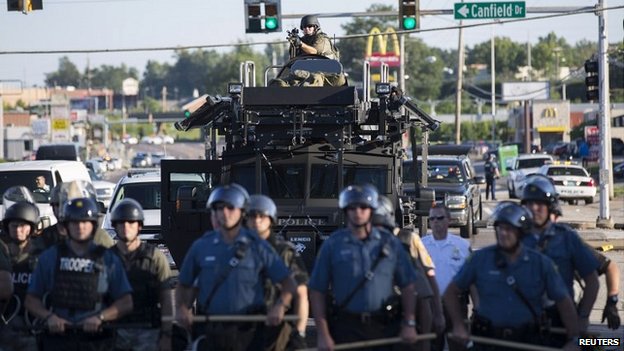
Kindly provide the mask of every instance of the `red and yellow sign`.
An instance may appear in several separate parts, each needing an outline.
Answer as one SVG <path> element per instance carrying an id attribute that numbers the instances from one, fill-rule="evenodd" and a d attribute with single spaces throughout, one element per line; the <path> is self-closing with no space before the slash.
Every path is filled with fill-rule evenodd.
<path id="1" fill-rule="evenodd" d="M 365 55 L 365 59 L 370 62 L 370 67 L 380 67 L 382 62 L 388 64 L 389 67 L 400 67 L 400 49 L 398 37 L 394 29 L 395 28 L 388 27 L 383 34 L 377 27 L 373 27 L 369 33 Z M 387 50 L 389 35 L 392 41 L 393 51 L 389 52 Z M 373 42 L 376 37 L 379 48 L 379 51 L 373 52 Z"/>

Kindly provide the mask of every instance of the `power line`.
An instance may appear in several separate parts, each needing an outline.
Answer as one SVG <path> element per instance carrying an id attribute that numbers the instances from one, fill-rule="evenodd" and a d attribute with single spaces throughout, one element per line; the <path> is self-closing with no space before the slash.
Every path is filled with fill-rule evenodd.
<path id="1" fill-rule="evenodd" d="M 0 55 L 19 55 L 26 54 L 30 55 L 41 54 L 66 54 L 89 53 L 135 52 L 160 51 L 171 51 L 197 49 L 232 47 L 244 47 L 251 46 L 280 44 L 287 43 L 287 41 L 264 41 L 262 42 L 223 44 L 210 44 L 183 46 L 146 47 L 103 49 L 74 49 L 52 50 L 24 50 L 0 51 Z M 527 18 L 511 19 L 502 21 L 498 20 L 494 22 L 501 25 L 512 23 L 526 22 L 561 17 L 615 10 L 620 9 L 624 9 L 624 5 L 602 8 L 603 9 L 587 8 L 560 13 Z M 454 30 L 461 28 L 473 28 L 485 26 L 490 26 L 492 22 L 487 22 L 483 23 L 467 24 L 453 26 L 424 29 L 408 30 L 396 31 L 397 34 L 405 34 Z M 355 34 L 335 37 L 340 40 L 349 39 L 361 38 L 378 35 L 385 35 L 384 33 L 376 34 L 366 34 Z M 115 1 L 113 0 L 89 0 L 92 1 Z"/>

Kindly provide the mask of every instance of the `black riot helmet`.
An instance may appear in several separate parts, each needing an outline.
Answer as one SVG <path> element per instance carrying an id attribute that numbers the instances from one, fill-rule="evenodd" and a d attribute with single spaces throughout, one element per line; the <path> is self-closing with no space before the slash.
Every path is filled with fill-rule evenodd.
<path id="1" fill-rule="evenodd" d="M 22 221 L 27 223 L 31 226 L 31 230 L 30 234 L 33 235 L 36 229 L 39 222 L 39 217 L 40 215 L 38 207 L 34 204 L 29 202 L 24 201 L 20 201 L 12 205 L 5 211 L 4 217 L 2 221 L 3 227 L 4 232 L 8 234 L 9 230 L 8 226 L 11 221 L 16 220 Z"/>
<path id="2" fill-rule="evenodd" d="M 277 223 L 277 209 L 275 204 L 273 200 L 267 196 L 263 195 L 253 195 L 249 197 L 249 202 L 247 208 L 247 213 L 250 215 L 257 213 L 271 218 L 273 224 Z"/>
<path id="3" fill-rule="evenodd" d="M 371 186 L 367 186 L 351 185 L 342 190 L 339 196 L 339 209 L 345 210 L 351 206 L 363 206 L 368 207 L 374 210 L 378 208 L 379 204 L 379 200 L 378 199 L 379 195 L 376 189 Z"/>
<path id="4" fill-rule="evenodd" d="M 506 223 L 518 229 L 522 235 L 530 233 L 533 223 L 532 214 L 527 208 L 515 203 L 511 201 L 504 201 L 499 203 L 495 209 L 491 219 L 495 227 L 501 223 Z"/>
<path id="5" fill-rule="evenodd" d="M 249 200 L 249 195 L 246 189 L 240 185 L 235 183 L 231 183 L 231 184 L 220 186 L 214 189 L 211 193 L 207 202 L 206 207 L 212 209 L 218 203 L 224 203 L 232 206 L 239 209 L 244 210 Z"/>
<path id="6" fill-rule="evenodd" d="M 144 219 L 144 215 L 142 207 L 136 200 L 129 198 L 125 198 L 115 205 L 111 214 L 111 223 L 114 225 L 119 222 L 126 221 L 134 221 L 139 222 L 140 225 L 143 226 Z"/>
<path id="7" fill-rule="evenodd" d="M 372 221 L 373 225 L 377 225 L 382 226 L 393 229 L 396 227 L 395 213 L 395 209 L 393 203 L 388 197 L 383 195 L 378 195 L 378 207 L 374 210 Z"/>
<path id="8" fill-rule="evenodd" d="M 99 210 L 97 205 L 92 198 L 77 198 L 68 201 L 64 203 L 63 208 L 63 220 L 65 223 L 75 221 L 89 221 L 94 222 L 94 231 L 97 226 L 98 216 Z"/>
<path id="9" fill-rule="evenodd" d="M 300 29 L 302 30 L 307 27 L 310 26 L 314 25 L 318 31 L 319 27 L 320 29 L 320 24 L 316 15 L 307 15 L 301 18 Z"/>
<path id="10" fill-rule="evenodd" d="M 528 176 L 527 176 L 522 194 L 522 203 L 523 205 L 531 201 L 540 202 L 548 205 L 549 211 L 552 211 L 558 199 L 555 186 L 551 179 L 544 175 L 540 174 L 533 174 Z"/>

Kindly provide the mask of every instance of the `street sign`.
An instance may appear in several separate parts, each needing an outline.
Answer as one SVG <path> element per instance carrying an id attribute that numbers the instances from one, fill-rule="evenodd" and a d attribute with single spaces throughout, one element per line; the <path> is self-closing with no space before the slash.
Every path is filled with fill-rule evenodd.
<path id="1" fill-rule="evenodd" d="M 491 19 L 514 18 L 522 18 L 526 17 L 526 6 L 524 1 L 513 1 L 509 2 L 489 2 L 467 3 L 454 3 L 454 18 L 459 20 L 470 19 Z"/>
<path id="2" fill-rule="evenodd" d="M 138 94 L 139 88 L 139 81 L 133 78 L 128 78 L 122 81 L 122 89 L 123 95 L 129 96 L 133 96 Z"/>
<path id="3" fill-rule="evenodd" d="M 69 130 L 70 128 L 70 121 L 67 119 L 52 119 L 52 130 L 54 131 Z"/>

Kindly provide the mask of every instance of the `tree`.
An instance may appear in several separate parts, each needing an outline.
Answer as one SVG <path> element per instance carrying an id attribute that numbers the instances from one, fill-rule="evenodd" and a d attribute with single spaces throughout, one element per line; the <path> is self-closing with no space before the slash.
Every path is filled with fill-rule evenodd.
<path id="1" fill-rule="evenodd" d="M 151 96 L 157 96 L 161 90 L 163 86 L 167 85 L 167 78 L 170 73 L 171 67 L 169 64 L 156 62 L 157 61 L 148 60 L 145 69 L 142 80 L 140 84 L 145 94 Z"/>
<path id="2" fill-rule="evenodd" d="M 523 66 L 527 64 L 527 58 L 526 49 L 523 44 L 519 44 L 506 37 L 495 37 L 495 69 L 497 78 L 502 79 L 513 79 L 518 67 Z M 489 71 L 491 66 L 491 43 L 489 40 L 475 45 L 472 49 L 468 50 L 466 61 L 466 65 L 475 64 L 487 64 Z"/>
<path id="3" fill-rule="evenodd" d="M 81 80 L 81 75 L 75 64 L 72 63 L 67 56 L 64 56 L 59 59 L 59 67 L 57 71 L 50 73 L 46 74 L 45 84 L 49 87 L 60 86 L 70 86 L 79 87 Z"/>
<path id="4" fill-rule="evenodd" d="M 122 83 L 124 79 L 131 78 L 138 79 L 138 70 L 135 68 L 130 68 L 123 64 L 117 67 L 109 65 L 103 65 L 98 68 L 93 69 L 91 79 L 91 86 L 96 87 L 113 89 L 115 92 L 122 93 Z"/>
<path id="5" fill-rule="evenodd" d="M 539 37 L 538 42 L 532 49 L 532 64 L 533 68 L 543 70 L 546 77 L 556 78 L 556 67 L 561 66 L 561 62 L 570 62 L 569 54 L 571 49 L 565 38 L 559 38 L 553 31 L 544 37 Z"/>

